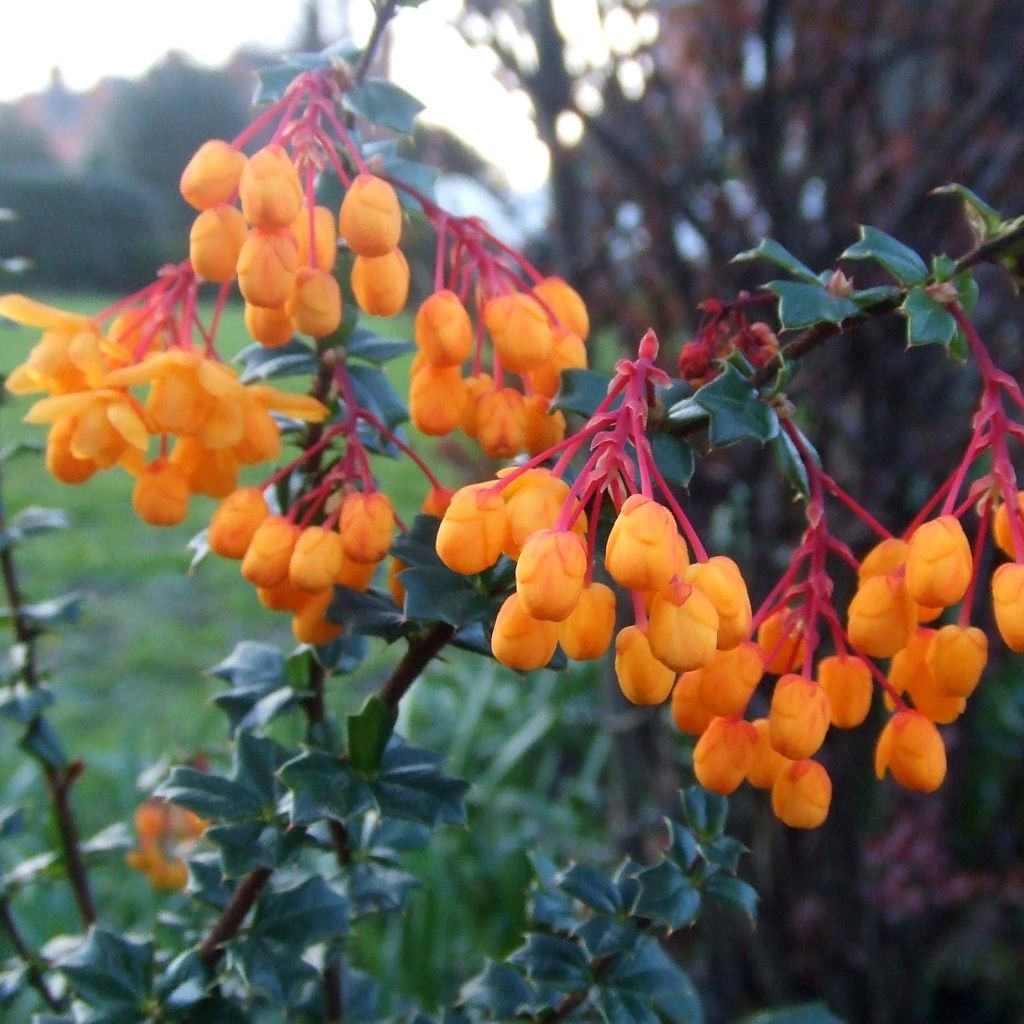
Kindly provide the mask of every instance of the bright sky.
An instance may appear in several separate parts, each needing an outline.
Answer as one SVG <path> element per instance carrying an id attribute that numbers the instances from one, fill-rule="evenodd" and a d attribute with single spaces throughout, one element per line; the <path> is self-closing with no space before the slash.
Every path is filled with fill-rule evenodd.
<path id="1" fill-rule="evenodd" d="M 53 67 L 59 67 L 70 89 L 84 91 L 105 75 L 138 77 L 169 50 L 181 50 L 203 64 L 216 65 L 225 61 L 241 44 L 252 43 L 280 49 L 295 40 L 301 20 L 302 0 L 255 4 L 250 0 L 60 0 L 56 2 L 19 2 L 7 20 L 0 63 L 0 100 L 8 100 L 45 88 Z M 482 51 L 468 47 L 449 22 L 460 7 L 459 0 L 428 0 L 419 8 L 402 10 L 394 25 L 393 78 L 428 105 L 424 117 L 456 132 L 505 172 L 513 189 L 527 193 L 542 187 L 548 173 L 548 155 L 529 119 L 523 96 L 513 96 L 492 78 L 494 68 Z M 356 41 L 364 41 L 373 18 L 370 0 L 350 0 L 349 29 Z M 321 0 L 321 19 L 326 36 L 334 37 L 344 30 L 341 0 Z M 571 0 L 579 7 L 590 7 L 584 0 Z"/>

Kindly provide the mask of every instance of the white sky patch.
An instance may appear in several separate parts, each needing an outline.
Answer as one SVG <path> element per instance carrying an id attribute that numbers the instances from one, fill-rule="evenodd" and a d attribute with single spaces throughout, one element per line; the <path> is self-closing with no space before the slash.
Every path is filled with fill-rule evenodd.
<path id="1" fill-rule="evenodd" d="M 250 44 L 277 51 L 295 44 L 302 20 L 302 0 L 280 0 L 273 4 L 253 4 L 251 0 L 174 0 L 173 4 L 152 0 L 56 0 L 52 2 L 19 3 L 16 16 L 7 24 L 0 66 L 0 102 L 45 89 L 55 66 L 59 68 L 69 89 L 85 91 L 107 76 L 138 78 L 169 51 L 178 49 L 200 64 L 215 66 L 225 63 L 237 49 Z M 429 0 L 420 8 L 403 10 L 392 25 L 393 79 L 428 105 L 423 119 L 451 130 L 504 172 L 512 190 L 529 193 L 544 186 L 551 159 L 532 124 L 530 104 L 524 93 L 510 92 L 494 78 L 497 62 L 491 50 L 469 46 L 450 23 L 462 8 L 459 0 Z M 349 33 L 358 44 L 366 41 L 374 14 L 370 0 L 350 0 L 346 15 L 339 0 L 320 0 L 321 26 L 326 39 Z"/>

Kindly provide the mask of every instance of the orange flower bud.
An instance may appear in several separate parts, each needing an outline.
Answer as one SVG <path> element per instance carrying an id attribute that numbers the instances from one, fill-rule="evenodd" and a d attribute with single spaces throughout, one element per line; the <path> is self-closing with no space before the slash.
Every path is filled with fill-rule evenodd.
<path id="1" fill-rule="evenodd" d="M 295 586 L 287 580 L 270 588 L 257 587 L 257 597 L 261 604 L 268 610 L 282 612 L 296 613 L 307 604 L 310 598 L 310 593 Z"/>
<path id="2" fill-rule="evenodd" d="M 489 300 L 484 310 L 485 323 L 494 343 L 495 351 L 503 367 L 514 373 L 520 374 L 538 367 L 548 359 L 554 343 L 554 333 L 546 312 L 531 294 L 513 293 L 494 297 Z"/>
<path id="3" fill-rule="evenodd" d="M 258 526 L 244 555 L 241 568 L 242 575 L 256 586 L 266 588 L 273 587 L 287 579 L 291 556 L 300 531 L 298 526 L 281 516 L 268 516 Z"/>
<path id="4" fill-rule="evenodd" d="M 910 539 L 906 572 L 906 588 L 912 599 L 927 607 L 947 607 L 960 601 L 965 595 L 973 573 L 973 562 L 970 544 L 958 519 L 950 514 L 925 523 L 918 527 Z"/>
<path id="5" fill-rule="evenodd" d="M 736 563 L 728 556 L 714 556 L 708 560 L 690 565 L 685 574 L 685 580 L 699 587 L 714 605 L 718 614 L 718 647 L 723 650 L 736 647 L 740 642 L 747 639 L 750 633 L 752 614 L 749 596 L 745 582 Z"/>
<path id="6" fill-rule="evenodd" d="M 237 266 L 238 286 L 245 301 L 255 306 L 278 308 L 285 306 L 294 285 L 298 263 L 298 248 L 294 236 L 289 230 L 271 231 L 253 228 L 249 233 L 239 254 Z"/>
<path id="7" fill-rule="evenodd" d="M 550 354 L 543 363 L 527 372 L 526 376 L 531 386 L 541 395 L 551 398 L 558 392 L 561 384 L 561 374 L 568 369 L 584 369 L 587 365 L 587 355 L 586 348 L 582 340 L 573 332 L 556 330 Z"/>
<path id="8" fill-rule="evenodd" d="M 258 527 L 270 514 L 266 501 L 259 489 L 251 487 L 238 490 L 226 497 L 213 513 L 208 533 L 208 542 L 212 550 L 223 557 L 234 559 L 243 558 Z"/>
<path id="9" fill-rule="evenodd" d="M 437 367 L 426 365 L 416 369 L 411 378 L 409 397 L 410 418 L 415 427 L 423 433 L 432 436 L 443 436 L 451 432 L 459 425 L 467 399 L 467 393 L 458 367 Z"/>
<path id="10" fill-rule="evenodd" d="M 232 449 L 239 461 L 248 465 L 276 459 L 281 449 L 280 430 L 267 409 L 257 401 L 250 401 L 245 404 L 243 415 L 243 437 Z"/>
<path id="11" fill-rule="evenodd" d="M 757 741 L 747 773 L 747 781 L 756 788 L 767 789 L 772 787 L 778 775 L 790 762 L 771 746 L 769 734 L 769 721 L 765 718 L 752 720 L 751 724 L 755 729 Z"/>
<path id="12" fill-rule="evenodd" d="M 291 340 L 295 332 L 295 328 L 289 315 L 284 307 L 276 308 L 256 306 L 246 303 L 244 309 L 244 321 L 246 329 L 255 340 L 269 348 L 274 348 L 282 346 Z"/>
<path id="13" fill-rule="evenodd" d="M 291 229 L 297 240 L 300 266 L 315 266 L 319 269 L 328 272 L 332 271 L 336 263 L 338 243 L 338 235 L 333 212 L 327 208 L 322 206 L 314 206 L 312 221 L 308 207 L 304 207 L 292 223 Z"/>
<path id="14" fill-rule="evenodd" d="M 715 717 L 701 736 L 693 750 L 693 767 L 698 782 L 707 789 L 725 795 L 733 793 L 743 781 L 751 765 L 757 744 L 757 733 L 751 723 L 735 718 Z"/>
<path id="15" fill-rule="evenodd" d="M 342 554 L 342 539 L 337 533 L 318 526 L 311 526 L 302 530 L 297 539 L 289 562 L 288 579 L 293 586 L 303 591 L 315 593 L 330 588 L 341 566 Z"/>
<path id="16" fill-rule="evenodd" d="M 589 318 L 585 303 L 579 294 L 566 282 L 562 278 L 551 276 L 534 286 L 533 291 L 551 310 L 561 326 L 577 335 L 580 339 L 585 340 L 589 332 Z"/>
<path id="17" fill-rule="evenodd" d="M 772 698 L 769 716 L 769 738 L 774 749 L 792 761 L 811 757 L 822 745 L 830 723 L 830 712 L 827 692 L 813 680 L 794 673 L 789 673 L 782 676 L 777 683 Z"/>
<path id="18" fill-rule="evenodd" d="M 1013 544 L 1013 537 L 1007 504 L 1003 503 L 996 508 L 993 520 L 993 533 L 995 541 L 1000 550 L 1010 558 L 1015 560 L 1016 556 Z M 1018 491 L 1016 497 L 1016 510 L 1018 527 L 1024 537 L 1024 491 Z"/>
<path id="19" fill-rule="evenodd" d="M 224 141 L 215 139 L 203 143 L 185 167 L 180 180 L 180 190 L 183 197 L 194 209 L 203 210 L 231 201 L 238 188 L 241 175 L 246 162 L 245 154 Z"/>
<path id="20" fill-rule="evenodd" d="M 356 256 L 351 274 L 351 285 L 359 308 L 369 316 L 392 317 L 404 308 L 408 297 L 410 274 L 408 263 L 401 250 L 397 248 L 383 256 L 375 257 Z"/>
<path id="21" fill-rule="evenodd" d="M 875 772 L 879 780 L 883 778 L 887 769 L 891 770 L 895 781 L 903 787 L 923 792 L 934 792 L 942 783 L 946 773 L 946 755 L 943 741 L 936 726 L 918 711 L 907 710 L 896 713 L 889 721 L 880 734 L 875 753 Z"/>
<path id="22" fill-rule="evenodd" d="M 402 223 L 402 212 L 397 194 L 389 183 L 371 174 L 361 173 L 354 179 L 341 204 L 339 216 L 339 230 L 342 237 L 353 251 L 360 256 L 377 257 L 382 256 L 395 249 L 399 242 Z"/>
<path id="23" fill-rule="evenodd" d="M 329 587 L 321 592 L 308 597 L 300 606 L 293 616 L 292 621 L 293 634 L 298 642 L 313 645 L 321 645 L 329 643 L 341 634 L 343 626 L 326 618 L 326 614 L 334 595 L 333 587 Z"/>
<path id="24" fill-rule="evenodd" d="M 193 493 L 218 498 L 224 498 L 236 489 L 239 472 L 239 461 L 230 449 L 211 449 L 204 446 L 200 439 L 185 437 L 177 440 L 170 456 L 170 462 L 181 470 L 185 476 L 189 490 Z"/>
<path id="25" fill-rule="evenodd" d="M 492 654 L 501 665 L 521 671 L 532 671 L 548 664 L 556 649 L 558 640 L 558 625 L 553 622 L 536 620 L 523 609 L 517 594 L 513 593 L 504 602 L 495 621 L 491 639 Z"/>
<path id="26" fill-rule="evenodd" d="M 517 592 L 523 609 L 539 620 L 561 622 L 569 617 L 579 602 L 588 565 L 586 544 L 577 533 L 564 530 L 543 530 L 532 535 L 524 546 L 516 567 Z"/>
<path id="27" fill-rule="evenodd" d="M 832 785 L 830 777 L 823 766 L 811 760 L 799 760 L 783 768 L 777 775 L 772 787 L 772 809 L 778 819 L 791 828 L 810 829 L 819 827 L 827 819 L 832 795 Z"/>
<path id="28" fill-rule="evenodd" d="M 176 859 L 172 861 L 163 860 L 157 865 L 150 869 L 148 876 L 152 885 L 159 891 L 179 891 L 186 886 L 188 879 L 188 867 L 182 859 Z"/>
<path id="29" fill-rule="evenodd" d="M 483 571 L 497 562 L 505 543 L 508 529 L 508 515 L 502 496 L 493 490 L 493 483 L 486 482 L 461 488 L 453 496 L 448 508 L 445 512 L 436 539 L 436 550 L 443 563 L 453 571 L 470 576 Z"/>
<path id="30" fill-rule="evenodd" d="M 895 655 L 890 666 L 889 681 L 899 693 L 908 692 L 917 710 L 933 721 L 943 723 L 953 722 L 963 711 L 967 702 L 963 698 L 947 694 L 939 688 L 927 662 L 927 654 L 937 631 L 919 627 L 906 646 Z"/>
<path id="31" fill-rule="evenodd" d="M 242 214 L 233 206 L 223 204 L 201 212 L 192 225 L 189 238 L 189 259 L 197 275 L 205 280 L 225 284 L 234 277 L 239 256 L 248 233 Z"/>
<path id="32" fill-rule="evenodd" d="M 623 587 L 643 592 L 661 590 L 667 585 L 675 571 L 680 546 L 675 522 L 669 509 L 652 499 L 638 494 L 629 497 L 623 504 L 608 537 L 605 552 L 605 565 L 612 577 Z"/>
<path id="33" fill-rule="evenodd" d="M 695 736 L 701 736 L 716 716 L 702 702 L 699 691 L 701 670 L 680 674 L 672 691 L 671 712 L 673 722 L 679 731 Z"/>
<path id="34" fill-rule="evenodd" d="M 532 395 L 524 398 L 524 422 L 525 446 L 528 454 L 532 456 L 538 455 L 562 441 L 566 432 L 566 420 L 561 410 L 549 411 L 550 400 L 541 395 Z"/>
<path id="35" fill-rule="evenodd" d="M 765 658 L 765 670 L 773 674 L 780 675 L 800 669 L 805 656 L 806 644 L 802 623 L 799 612 L 784 606 L 769 615 L 761 622 L 757 632 L 757 639 Z"/>
<path id="36" fill-rule="evenodd" d="M 568 657 L 578 661 L 593 660 L 603 656 L 610 645 L 614 631 L 616 616 L 616 598 L 612 589 L 601 583 L 591 583 L 582 589 L 579 600 L 571 614 L 559 624 L 559 642 Z"/>
<path id="37" fill-rule="evenodd" d="M 187 512 L 190 494 L 188 483 L 184 473 L 175 465 L 165 458 L 157 458 L 137 477 L 132 496 L 132 507 L 143 521 L 155 526 L 175 526 L 184 519 Z"/>
<path id="38" fill-rule="evenodd" d="M 907 542 L 897 537 L 891 537 L 883 540 L 870 550 L 861 562 L 858 568 L 858 584 L 863 585 L 866 580 L 879 576 L 885 576 L 896 572 L 904 566 L 906 562 L 909 546 Z"/>
<path id="39" fill-rule="evenodd" d="M 388 574 L 388 585 L 390 594 L 398 609 L 404 609 L 406 590 L 398 575 L 408 567 L 408 563 L 393 555 L 389 561 Z"/>
<path id="40" fill-rule="evenodd" d="M 495 388 L 480 395 L 476 404 L 476 437 L 481 447 L 488 456 L 495 459 L 508 459 L 523 451 L 525 444 L 525 410 L 523 396 L 513 388 Z"/>
<path id="41" fill-rule="evenodd" d="M 299 215 L 303 201 L 303 190 L 295 167 L 285 149 L 279 145 L 273 144 L 260 149 L 247 160 L 242 171 L 239 186 L 242 209 L 246 220 L 254 226 L 266 229 L 272 229 L 289 227 Z"/>
<path id="42" fill-rule="evenodd" d="M 759 645 L 750 640 L 728 650 L 714 652 L 710 660 L 700 669 L 699 691 L 702 704 L 717 716 L 732 717 L 743 713 L 763 674 L 763 654 Z"/>
<path id="43" fill-rule="evenodd" d="M 143 844 L 161 839 L 166 831 L 168 823 L 167 805 L 161 801 L 153 800 L 148 800 L 136 808 L 134 815 L 134 824 L 136 832 Z"/>
<path id="44" fill-rule="evenodd" d="M 940 628 L 930 640 L 925 660 L 938 688 L 945 693 L 962 698 L 969 697 L 977 686 L 986 665 L 988 656 L 988 642 L 986 634 L 976 627 L 968 627 L 951 624 Z"/>
<path id="45" fill-rule="evenodd" d="M 850 642 L 857 651 L 872 657 L 891 657 L 908 642 L 917 624 L 917 607 L 906 589 L 902 578 L 894 576 L 877 576 L 867 580 L 855 593 L 848 610 L 848 629 Z"/>
<path id="46" fill-rule="evenodd" d="M 465 402 L 459 422 L 460 429 L 470 438 L 476 438 L 478 427 L 478 411 L 480 398 L 485 394 L 489 394 L 494 390 L 493 379 L 488 373 L 478 373 L 465 378 Z"/>
<path id="47" fill-rule="evenodd" d="M 47 436 L 46 455 L 46 466 L 49 473 L 56 479 L 67 484 L 80 484 L 91 478 L 100 467 L 94 459 L 80 459 L 70 450 L 76 424 L 73 419 L 65 418 L 54 422 Z"/>
<path id="48" fill-rule="evenodd" d="M 991 579 L 991 588 L 994 614 L 998 630 L 1004 641 L 1011 650 L 1018 653 L 1024 652 L 1024 564 L 1016 563 L 1005 563 L 997 568 Z"/>
<path id="49" fill-rule="evenodd" d="M 454 491 L 444 486 L 432 486 L 424 500 L 421 509 L 422 513 L 439 519 L 442 518 L 452 499 Z"/>
<path id="50" fill-rule="evenodd" d="M 615 672 L 623 695 L 632 703 L 640 705 L 656 705 L 661 703 L 669 696 L 676 674 L 653 655 L 646 631 L 635 624 L 621 629 L 616 638 Z"/>
<path id="51" fill-rule="evenodd" d="M 322 338 L 334 332 L 342 321 L 342 298 L 338 282 L 329 272 L 310 267 L 299 267 L 285 305 L 286 311 L 298 331 L 316 338 Z"/>
<path id="52" fill-rule="evenodd" d="M 839 728 L 848 729 L 860 725 L 866 718 L 871 704 L 873 689 L 870 669 L 859 657 L 836 655 L 822 659 L 818 665 L 818 682 L 828 698 L 831 724 Z"/>
<path id="53" fill-rule="evenodd" d="M 420 351 L 428 362 L 437 366 L 457 366 L 462 364 L 472 352 L 474 341 L 473 326 L 468 313 L 456 294 L 446 289 L 431 294 L 420 306 L 415 319 L 415 341 Z"/>
<path id="54" fill-rule="evenodd" d="M 689 671 L 707 665 L 716 651 L 718 616 L 713 603 L 698 587 L 675 579 L 656 595 L 652 604 L 647 632 L 651 650 L 658 659 L 676 672 Z"/>
<path id="55" fill-rule="evenodd" d="M 555 526 L 565 502 L 569 496 L 569 488 L 563 479 L 551 475 L 547 470 L 532 470 L 525 473 L 501 492 L 507 506 L 509 528 L 503 553 L 514 559 L 519 559 L 524 544 L 538 531 L 549 530 Z M 578 515 L 573 524 L 574 533 L 583 533 L 587 527 L 585 517 Z"/>
<path id="56" fill-rule="evenodd" d="M 335 578 L 336 583 L 354 590 L 363 592 L 367 590 L 377 571 L 379 563 L 359 562 L 348 557 L 343 550 L 341 565 Z"/>
<path id="57" fill-rule="evenodd" d="M 389 550 L 395 525 L 394 511 L 389 497 L 380 491 L 367 492 L 350 492 L 342 503 L 338 529 L 340 533 L 345 555 L 355 561 L 367 563 L 381 562 Z"/>

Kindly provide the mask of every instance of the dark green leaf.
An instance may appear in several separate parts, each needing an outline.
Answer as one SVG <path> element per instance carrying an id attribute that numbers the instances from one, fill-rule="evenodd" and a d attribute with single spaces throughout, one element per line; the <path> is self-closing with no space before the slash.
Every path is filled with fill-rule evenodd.
<path id="1" fill-rule="evenodd" d="M 67 763 L 67 758 L 57 733 L 53 727 L 46 718 L 40 716 L 32 720 L 28 726 L 19 743 L 22 749 L 34 756 L 47 765 L 54 768 L 63 768 Z"/>
<path id="2" fill-rule="evenodd" d="M 634 908 L 634 914 L 648 918 L 665 925 L 672 930 L 677 930 L 689 924 L 696 918 L 701 902 L 700 893 L 675 862 L 667 859 L 656 865 L 641 872 L 637 877 L 640 887 L 640 893 Z"/>
<path id="3" fill-rule="evenodd" d="M 414 351 L 416 346 L 411 341 L 379 337 L 361 325 L 355 328 L 345 346 L 347 355 L 373 363 L 380 364 Z"/>
<path id="4" fill-rule="evenodd" d="M 913 249 L 889 235 L 871 226 L 860 226 L 860 240 L 851 246 L 842 254 L 841 259 L 870 259 L 880 264 L 902 284 L 907 285 L 921 284 L 928 279 L 929 272 L 926 263 Z"/>
<path id="5" fill-rule="evenodd" d="M 555 884 L 561 889 L 594 910 L 610 914 L 617 913 L 623 909 L 618 887 L 603 874 L 592 867 L 584 864 L 575 864 L 556 877 Z"/>
<path id="6" fill-rule="evenodd" d="M 208 905 L 220 910 L 226 906 L 232 895 L 236 884 L 223 878 L 218 857 L 214 854 L 204 853 L 188 859 L 187 864 L 189 875 L 187 891 Z"/>
<path id="7" fill-rule="evenodd" d="M 394 156 L 385 160 L 382 171 L 389 177 L 404 183 L 429 199 L 433 199 L 439 170 L 432 166 L 400 157 Z M 420 209 L 420 202 L 401 187 L 397 189 L 400 201 L 405 208 L 414 211 Z"/>
<path id="8" fill-rule="evenodd" d="M 84 598 L 81 593 L 70 593 L 59 597 L 23 606 L 20 610 L 21 617 L 31 624 L 41 628 L 45 628 L 77 621 Z M 8 611 L 5 616 L 11 617 Z"/>
<path id="9" fill-rule="evenodd" d="M 0 841 L 18 834 L 24 829 L 24 815 L 21 807 L 5 806 L 0 808 Z"/>
<path id="10" fill-rule="evenodd" d="M 695 469 L 695 455 L 692 447 L 682 439 L 663 433 L 656 433 L 651 440 L 651 444 L 655 462 L 659 470 L 669 483 L 684 487 L 688 485 Z"/>
<path id="11" fill-rule="evenodd" d="M 818 279 L 814 272 L 779 243 L 771 238 L 766 238 L 761 240 L 755 248 L 740 253 L 733 257 L 731 262 L 749 261 L 759 259 L 763 259 L 771 262 L 795 276 L 809 283 L 818 285 Z"/>
<path id="12" fill-rule="evenodd" d="M 4 888 L 25 886 L 32 883 L 51 872 L 52 867 L 57 864 L 57 855 L 51 851 L 46 851 L 23 860 L 3 876 L 2 884 Z"/>
<path id="13" fill-rule="evenodd" d="M 375 591 L 363 592 L 336 585 L 333 599 L 327 610 L 327 619 L 344 624 L 349 633 L 378 636 L 390 642 L 408 634 L 413 627 L 404 614 L 396 608 L 390 597 Z"/>
<path id="14" fill-rule="evenodd" d="M 291 756 L 290 752 L 269 738 L 257 736 L 252 733 L 244 732 L 239 735 L 236 742 L 232 764 L 231 778 L 260 796 L 265 811 L 273 809 L 277 796 L 276 772 Z"/>
<path id="15" fill-rule="evenodd" d="M 307 986 L 319 983 L 319 974 L 313 966 L 296 954 L 295 948 L 290 945 L 275 941 L 261 935 L 253 934 L 229 944 L 228 948 L 231 965 L 236 968 L 248 986 L 276 1006 L 283 1008 L 293 1005 Z"/>
<path id="16" fill-rule="evenodd" d="M 670 836 L 670 844 L 667 855 L 686 872 L 691 868 L 699 855 L 700 850 L 698 842 L 692 831 L 680 823 L 669 819 L 665 819 Z"/>
<path id="17" fill-rule="evenodd" d="M 259 794 L 240 784 L 222 776 L 200 771 L 186 766 L 177 766 L 172 769 L 168 778 L 156 791 L 155 795 L 186 808 L 206 819 L 232 821 L 258 818 L 264 810 L 264 804 Z"/>
<path id="18" fill-rule="evenodd" d="M 438 824 L 465 824 L 466 818 L 464 798 L 469 786 L 465 781 L 443 773 L 440 768 L 441 757 L 430 751 L 393 740 L 382 756 L 379 774 L 370 784 L 381 813 L 434 826 Z"/>
<path id="19" fill-rule="evenodd" d="M 798 450 L 787 431 L 781 429 L 771 442 L 772 452 L 780 469 L 797 494 L 805 498 L 810 498 L 810 485 L 807 470 Z"/>
<path id="20" fill-rule="evenodd" d="M 930 296 L 924 288 L 916 287 L 910 289 L 904 302 L 900 309 L 906 318 L 908 344 L 912 346 L 931 344 L 950 345 L 957 332 L 957 324 L 955 318 L 945 307 Z"/>
<path id="21" fill-rule="evenodd" d="M 258 343 L 248 346 L 239 352 L 235 359 L 242 367 L 239 377 L 240 382 L 244 384 L 286 377 L 299 376 L 307 377 L 315 374 L 320 366 L 315 352 L 309 344 L 297 338 L 293 338 L 284 345 L 270 348 Z"/>
<path id="22" fill-rule="evenodd" d="M 132 832 L 124 822 L 117 822 L 99 831 L 81 844 L 81 849 L 84 854 L 91 855 L 130 849 L 134 844 L 135 838 Z"/>
<path id="23" fill-rule="evenodd" d="M 94 927 L 77 950 L 56 964 L 77 995 L 97 1010 L 122 1007 L 139 1009 L 150 988 L 153 949 L 151 943 L 134 941 Z"/>
<path id="24" fill-rule="evenodd" d="M 288 87 L 298 74 L 302 73 L 304 69 L 296 64 L 284 64 L 258 69 L 258 82 L 252 101 L 254 106 L 270 105 L 280 99 Z"/>
<path id="25" fill-rule="evenodd" d="M 597 371 L 588 369 L 569 369 L 562 372 L 560 389 L 550 406 L 551 411 L 561 410 L 589 417 L 607 396 L 610 381 L 607 375 Z"/>
<path id="26" fill-rule="evenodd" d="M 412 133 L 416 116 L 423 110 L 423 103 L 389 80 L 369 79 L 349 89 L 343 94 L 342 101 L 346 109 L 372 123 L 384 126 L 405 134 Z"/>
<path id="27" fill-rule="evenodd" d="M 440 522 L 437 518 L 423 514 L 417 514 L 407 532 L 397 537 L 392 547 L 392 553 L 411 567 L 423 565 L 430 566 L 443 566 L 436 552 L 436 538 Z"/>
<path id="28" fill-rule="evenodd" d="M 12 520 L 9 525 L 9 532 L 19 537 L 27 537 L 41 533 L 70 528 L 71 521 L 67 511 L 60 509 L 29 506 L 19 512 Z"/>
<path id="29" fill-rule="evenodd" d="M 640 935 L 635 925 L 629 921 L 621 921 L 613 917 L 596 914 L 575 930 L 575 934 L 583 943 L 589 955 L 592 959 L 631 950 L 636 944 Z"/>
<path id="30" fill-rule="evenodd" d="M 324 818 L 332 818 L 342 821 L 350 815 L 367 809 L 373 801 L 370 792 L 346 762 L 323 751 L 313 750 L 301 754 L 281 767 L 278 776 L 292 794 L 291 821 L 297 825 L 305 825 Z"/>
<path id="31" fill-rule="evenodd" d="M 590 976 L 586 957 L 578 944 L 569 940 L 541 934 L 532 934 L 527 937 L 525 944 L 512 955 L 510 962 L 521 967 L 530 979 L 556 987 L 561 991 L 571 992 L 585 989 L 590 986 Z"/>
<path id="32" fill-rule="evenodd" d="M 468 577 L 455 573 L 443 565 L 411 567 L 399 573 L 399 579 L 405 589 L 405 614 L 408 618 L 443 622 L 459 627 L 492 618 L 496 614 L 498 602 L 479 591 Z"/>
<path id="33" fill-rule="evenodd" d="M 856 290 L 850 296 L 862 311 L 880 303 L 898 300 L 902 293 L 898 287 L 890 285 L 885 285 Z"/>
<path id="34" fill-rule="evenodd" d="M 743 911 L 752 923 L 756 920 L 757 910 L 758 894 L 752 886 L 738 878 L 720 873 L 709 876 L 705 883 L 705 891 L 723 904 L 734 906 Z"/>
<path id="35" fill-rule="evenodd" d="M 749 436 L 763 442 L 771 439 L 779 431 L 778 417 L 772 408 L 761 401 L 749 380 L 732 365 L 728 365 L 716 378 L 698 390 L 693 399 L 709 414 L 709 439 L 712 447 L 726 446 Z"/>
<path id="36" fill-rule="evenodd" d="M 222 871 L 225 878 L 237 878 L 257 868 L 278 868 L 301 843 L 302 837 L 297 831 L 287 835 L 278 827 L 257 822 L 244 822 L 213 826 L 206 830 L 205 836 L 219 848 Z"/>
<path id="37" fill-rule="evenodd" d="M 283 653 L 274 645 L 247 640 L 238 643 L 227 658 L 208 670 L 210 674 L 225 680 L 232 684 L 245 686 L 258 684 L 275 687 L 283 682 L 285 677 L 285 659 Z"/>
<path id="38" fill-rule="evenodd" d="M 743 1017 L 737 1024 L 843 1024 L 842 1019 L 833 1014 L 824 1003 L 817 1002 L 774 1009 Z"/>
<path id="39" fill-rule="evenodd" d="M 212 983 L 211 970 L 200 958 L 197 950 L 192 949 L 179 954 L 168 966 L 157 982 L 157 992 L 161 1005 L 172 1011 L 183 1010 L 196 1005 L 206 998 L 207 990 Z"/>
<path id="40" fill-rule="evenodd" d="M 323 666 L 331 673 L 350 674 L 363 663 L 369 653 L 369 643 L 365 636 L 344 634 L 330 643 L 313 648 L 311 652 L 317 662 Z"/>
<path id="41" fill-rule="evenodd" d="M 459 1003 L 471 1007 L 477 1007 L 489 1016 L 505 1020 L 510 1020 L 534 1008 L 536 996 L 532 988 L 509 964 L 489 962 L 481 973 L 464 984 L 459 994 Z"/>
<path id="42" fill-rule="evenodd" d="M 0 716 L 25 726 L 34 719 L 47 707 L 52 704 L 54 699 L 52 693 L 45 687 L 29 687 L 21 681 L 10 686 L 0 688 Z"/>
<path id="43" fill-rule="evenodd" d="M 703 839 L 714 838 L 723 833 L 728 813 L 728 801 L 726 797 L 695 785 L 682 791 L 684 815 L 691 828 Z"/>
<path id="44" fill-rule="evenodd" d="M 702 1024 L 704 1016 L 698 993 L 687 973 L 667 955 L 658 942 L 649 937 L 643 937 L 633 956 L 619 958 L 602 981 L 600 996 L 610 990 L 622 996 L 643 999 L 643 1005 L 656 1012 L 657 1018 L 676 1024 Z M 635 1007 L 635 1003 L 627 999 L 624 1007 L 628 1011 Z"/>
<path id="45" fill-rule="evenodd" d="M 1003 216 L 977 195 L 974 191 L 960 184 L 952 183 L 934 189 L 932 194 L 949 194 L 957 196 L 963 203 L 965 215 L 976 241 L 981 242 L 987 240 L 998 232 L 1004 221 Z"/>
<path id="46" fill-rule="evenodd" d="M 23 964 L 16 964 L 0 972 L 0 1007 L 5 1007 L 13 1003 L 26 988 L 27 984 L 27 966 Z M 72 1024 L 71 1018 L 67 1018 L 68 1022 Z"/>
<path id="47" fill-rule="evenodd" d="M 377 773 L 384 751 L 393 732 L 397 716 L 397 709 L 384 703 L 378 695 L 370 695 L 358 714 L 347 716 L 348 757 L 355 770 L 365 775 L 373 775 Z"/>
<path id="48" fill-rule="evenodd" d="M 404 404 L 382 371 L 376 367 L 361 365 L 350 365 L 348 371 L 356 400 L 371 412 L 390 429 L 394 429 L 398 425 L 408 419 L 408 412 Z"/>
<path id="49" fill-rule="evenodd" d="M 409 892 L 420 884 L 419 879 L 409 873 L 371 861 L 362 861 L 350 865 L 346 881 L 346 892 L 351 903 L 353 917 L 360 917 L 372 913 L 387 913 L 399 910 L 405 905 Z"/>
<path id="50" fill-rule="evenodd" d="M 798 283 L 781 281 L 772 281 L 766 286 L 780 297 L 778 316 L 783 328 L 787 330 L 799 329 L 821 322 L 838 324 L 859 312 L 858 304 L 848 297 L 831 295 L 821 284 Z"/>
<path id="51" fill-rule="evenodd" d="M 723 835 L 704 846 L 704 853 L 709 863 L 730 874 L 736 874 L 741 856 L 748 850 L 743 843 L 732 837 Z"/>
<path id="52" fill-rule="evenodd" d="M 253 936 L 283 943 L 294 951 L 303 950 L 316 943 L 348 934 L 348 903 L 344 896 L 333 889 L 322 876 L 317 875 L 306 879 L 291 888 L 264 892 L 258 903 L 252 931 Z"/>

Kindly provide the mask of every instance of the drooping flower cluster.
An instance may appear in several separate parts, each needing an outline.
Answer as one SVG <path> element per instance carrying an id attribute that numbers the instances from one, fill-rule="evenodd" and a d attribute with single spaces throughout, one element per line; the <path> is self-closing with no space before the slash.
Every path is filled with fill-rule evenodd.
<path id="1" fill-rule="evenodd" d="M 134 819 L 138 848 L 126 854 L 126 861 L 129 867 L 146 875 L 155 889 L 170 891 L 184 889 L 188 878 L 188 870 L 184 857 L 206 830 L 209 823 L 189 811 L 158 798 L 149 798 L 136 809 Z"/>

